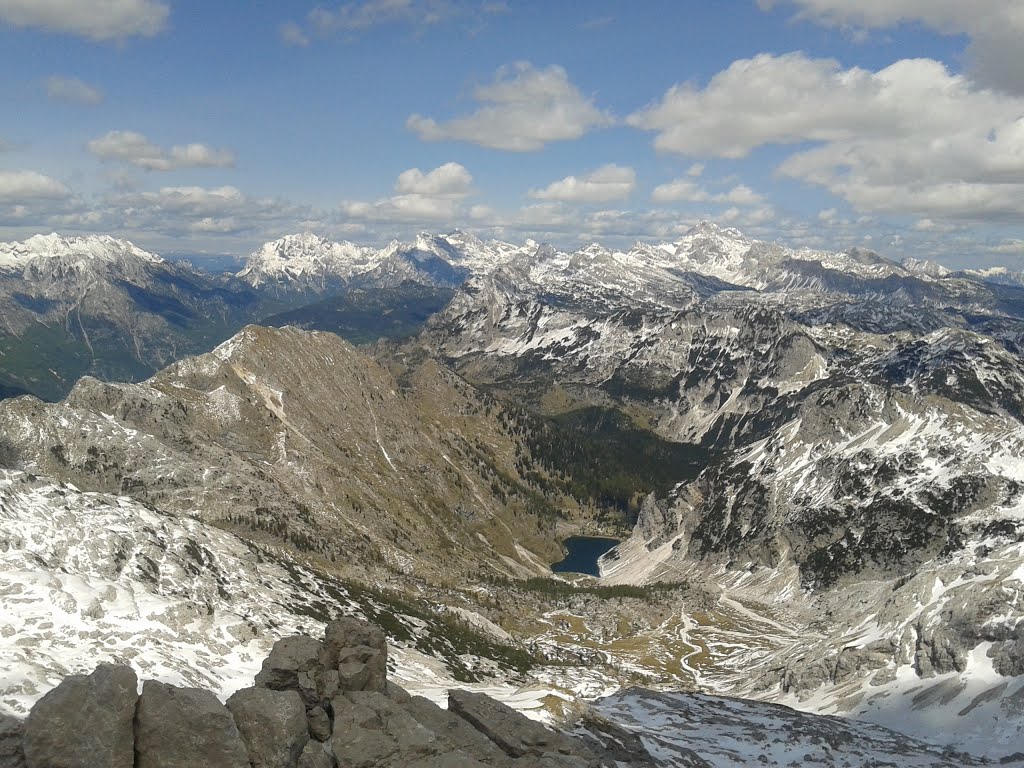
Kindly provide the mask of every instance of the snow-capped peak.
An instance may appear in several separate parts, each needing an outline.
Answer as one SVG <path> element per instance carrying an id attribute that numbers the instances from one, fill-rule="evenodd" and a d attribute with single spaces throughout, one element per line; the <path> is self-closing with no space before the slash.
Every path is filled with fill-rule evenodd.
<path id="1" fill-rule="evenodd" d="M 0 270 L 20 270 L 32 264 L 41 265 L 56 262 L 65 267 L 87 269 L 90 264 L 97 262 L 107 263 L 130 260 L 156 264 L 164 261 L 161 257 L 138 247 L 129 241 L 106 235 L 96 235 L 64 237 L 56 233 L 35 235 L 19 242 L 0 243 Z"/>
<path id="2" fill-rule="evenodd" d="M 377 250 L 363 246 L 359 246 L 347 241 L 335 242 L 325 237 L 308 232 L 289 235 L 265 244 L 249 256 L 245 268 L 238 273 L 239 277 L 256 286 L 269 281 L 287 282 L 301 280 L 319 282 L 332 278 L 345 279 L 373 268 L 378 260 Z"/>
<path id="3" fill-rule="evenodd" d="M 708 237 L 716 237 L 722 239 L 749 241 L 743 233 L 736 229 L 731 227 L 724 227 L 716 223 L 709 220 L 701 220 L 684 234 L 683 238 L 694 238 L 699 236 Z"/>
<path id="4" fill-rule="evenodd" d="M 928 260 L 923 260 L 909 257 L 902 260 L 901 266 L 909 272 L 915 274 L 935 278 L 941 278 L 950 274 L 951 270 L 935 262 Z"/>

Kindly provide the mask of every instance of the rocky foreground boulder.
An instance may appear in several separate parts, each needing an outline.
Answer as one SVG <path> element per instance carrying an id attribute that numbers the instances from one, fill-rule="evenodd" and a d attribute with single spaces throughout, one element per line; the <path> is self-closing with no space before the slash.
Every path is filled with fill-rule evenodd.
<path id="1" fill-rule="evenodd" d="M 482 765 L 506 768 L 600 768 L 625 765 L 648 766 L 654 763 L 638 742 L 571 736 L 553 731 L 479 692 L 451 691 L 447 711 L 425 698 L 414 696 L 387 680 L 387 643 L 381 630 L 358 619 L 344 618 L 328 624 L 323 641 L 302 635 L 277 641 L 251 688 L 240 690 L 223 703 L 210 691 L 146 680 L 139 695 L 136 675 L 130 667 L 102 664 L 90 675 L 72 675 L 38 701 L 25 722 L 0 720 L 0 768 L 406 768 L 475 768 Z"/>

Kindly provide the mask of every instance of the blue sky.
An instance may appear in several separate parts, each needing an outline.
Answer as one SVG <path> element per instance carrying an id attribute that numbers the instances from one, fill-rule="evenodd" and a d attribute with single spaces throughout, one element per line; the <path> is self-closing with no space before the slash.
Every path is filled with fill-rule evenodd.
<path id="1" fill-rule="evenodd" d="M 528 236 L 572 248 L 593 240 L 624 246 L 635 240 L 670 240 L 704 217 L 761 238 L 816 248 L 870 247 L 890 257 L 929 257 L 951 265 L 1024 264 L 1024 3 L 1018 0 L 758 0 L 551 3 L 486 0 L 356 0 L 342 3 L 155 0 L 0 0 L 0 100 L 0 240 L 19 239 L 40 231 L 111 233 L 166 253 L 244 254 L 268 239 L 301 229 L 369 244 L 457 227 L 518 242 Z"/>

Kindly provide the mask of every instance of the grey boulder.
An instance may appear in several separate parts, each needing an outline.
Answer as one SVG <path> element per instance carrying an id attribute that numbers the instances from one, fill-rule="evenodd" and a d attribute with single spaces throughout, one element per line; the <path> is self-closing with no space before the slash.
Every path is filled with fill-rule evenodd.
<path id="1" fill-rule="evenodd" d="M 294 768 L 309 738 L 305 707 L 299 694 L 294 691 L 281 691 L 263 688 L 247 688 L 237 692 L 228 699 L 226 706 L 231 713 L 243 741 L 248 749 L 249 760 L 253 768 Z"/>
<path id="2" fill-rule="evenodd" d="M 146 681 L 137 706 L 135 729 L 136 760 L 134 768 L 250 768 L 248 752 L 230 712 L 211 691 L 194 688 L 182 688 L 154 681 Z"/>
<path id="3" fill-rule="evenodd" d="M 136 673 L 129 667 L 101 663 L 91 675 L 74 675 L 68 677 L 35 704 L 25 723 L 23 741 L 25 764 L 30 768 L 92 768 L 101 764 L 106 768 L 132 768 L 134 762 L 133 723 L 138 695 Z"/>

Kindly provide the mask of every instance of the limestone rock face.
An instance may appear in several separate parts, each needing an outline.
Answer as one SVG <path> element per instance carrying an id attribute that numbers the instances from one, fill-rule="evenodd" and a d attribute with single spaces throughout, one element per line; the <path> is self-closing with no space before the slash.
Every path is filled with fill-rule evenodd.
<path id="1" fill-rule="evenodd" d="M 41 699 L 31 711 L 25 724 L 24 739 L 25 764 L 30 768 L 89 768 L 100 765 L 110 768 L 132 768 L 134 760 L 133 747 L 133 722 L 137 699 L 137 676 L 130 667 L 102 664 L 91 675 L 71 675 Z"/>
<path id="2" fill-rule="evenodd" d="M 293 768 L 309 739 L 305 708 L 302 699 L 296 691 L 280 691 L 263 688 L 249 688 L 238 691 L 229 698 L 226 705 L 233 716 L 240 734 L 248 749 L 250 762 L 254 768 Z"/>
<path id="3" fill-rule="evenodd" d="M 183 688 L 147 680 L 138 701 L 135 725 L 135 768 L 250 768 L 248 751 L 231 714 L 212 692 L 195 688 Z"/>

